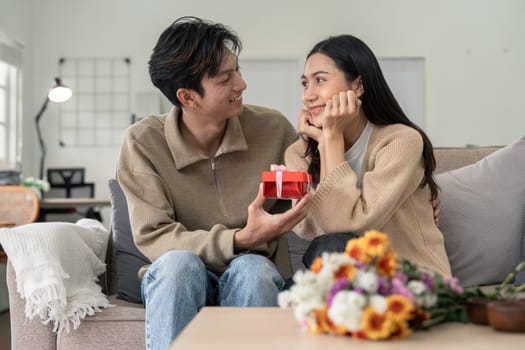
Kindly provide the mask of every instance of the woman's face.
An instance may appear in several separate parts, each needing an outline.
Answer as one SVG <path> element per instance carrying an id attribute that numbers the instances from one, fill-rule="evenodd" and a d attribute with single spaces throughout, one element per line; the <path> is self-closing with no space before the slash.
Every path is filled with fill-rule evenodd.
<path id="1" fill-rule="evenodd" d="M 321 127 L 322 120 L 319 117 L 324 110 L 327 100 L 331 99 L 334 95 L 338 94 L 343 91 L 347 91 L 352 88 L 348 83 L 343 72 L 339 69 L 331 58 L 321 53 L 315 53 L 308 58 L 305 64 L 304 73 L 301 78 L 301 83 L 303 87 L 302 102 L 312 117 L 311 123 L 317 127 Z"/>

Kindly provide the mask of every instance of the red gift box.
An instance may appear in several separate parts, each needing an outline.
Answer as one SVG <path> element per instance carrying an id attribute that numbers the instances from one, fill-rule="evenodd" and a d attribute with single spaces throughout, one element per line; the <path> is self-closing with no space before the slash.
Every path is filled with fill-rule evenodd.
<path id="1" fill-rule="evenodd" d="M 297 199 L 301 198 L 309 192 L 312 180 L 311 175 L 304 172 L 290 171 L 283 167 L 278 167 L 274 170 L 270 171 L 265 171 L 262 173 L 263 191 L 264 196 L 267 197 L 285 199 Z"/>

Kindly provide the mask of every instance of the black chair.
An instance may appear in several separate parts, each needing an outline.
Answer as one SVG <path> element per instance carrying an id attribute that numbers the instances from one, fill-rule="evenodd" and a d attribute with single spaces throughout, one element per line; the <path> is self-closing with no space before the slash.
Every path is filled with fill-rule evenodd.
<path id="1" fill-rule="evenodd" d="M 80 198 L 84 197 L 89 198 L 94 198 L 95 184 L 91 182 L 85 182 L 85 168 L 49 168 L 47 171 L 47 179 L 50 185 L 50 190 L 43 195 L 47 198 Z"/>
<path id="2" fill-rule="evenodd" d="M 47 179 L 50 185 L 49 191 L 43 193 L 43 198 L 94 198 L 95 194 L 95 184 L 92 182 L 85 182 L 85 168 L 81 167 L 77 168 L 47 168 Z M 46 221 L 47 214 L 67 214 L 96 219 L 102 221 L 101 213 L 92 207 L 88 208 L 84 213 L 78 211 L 74 206 L 70 208 L 50 209 L 41 209 L 40 214 L 39 221 Z"/>

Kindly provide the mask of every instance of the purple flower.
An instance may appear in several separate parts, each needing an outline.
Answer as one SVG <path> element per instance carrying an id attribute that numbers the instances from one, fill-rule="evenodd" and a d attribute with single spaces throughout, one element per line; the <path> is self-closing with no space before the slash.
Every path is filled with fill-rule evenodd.
<path id="1" fill-rule="evenodd" d="M 378 294 L 385 296 L 389 294 L 390 292 L 390 287 L 388 283 L 383 277 L 379 277 L 378 280 Z"/>
<path id="2" fill-rule="evenodd" d="M 461 294 L 463 293 L 463 288 L 460 284 L 459 286 L 459 281 L 458 279 L 454 277 L 444 276 L 443 278 L 443 282 L 449 285 L 451 289 L 455 291 L 456 293 Z"/>
<path id="3" fill-rule="evenodd" d="M 434 280 L 431 275 L 427 273 L 423 273 L 422 280 L 423 282 L 426 286 L 429 291 L 434 292 Z"/>
<path id="4" fill-rule="evenodd" d="M 392 280 L 392 293 L 394 294 L 398 294 L 403 296 L 412 302 L 413 302 L 413 296 L 409 289 L 406 286 L 402 280 L 402 279 L 397 278 L 397 274 Z"/>
<path id="5" fill-rule="evenodd" d="M 327 297 L 326 303 L 328 307 L 330 307 L 335 296 L 339 291 L 347 287 L 349 283 L 348 279 L 344 278 L 337 279 L 329 291 Z"/>
<path id="6" fill-rule="evenodd" d="M 395 273 L 394 279 L 395 279 L 399 280 L 402 284 L 406 284 L 408 281 L 408 280 L 407 276 L 403 273 L 399 271 Z"/>
<path id="7" fill-rule="evenodd" d="M 365 270 L 368 266 L 368 264 L 364 262 L 360 261 L 356 261 L 354 264 L 355 267 L 360 270 Z"/>

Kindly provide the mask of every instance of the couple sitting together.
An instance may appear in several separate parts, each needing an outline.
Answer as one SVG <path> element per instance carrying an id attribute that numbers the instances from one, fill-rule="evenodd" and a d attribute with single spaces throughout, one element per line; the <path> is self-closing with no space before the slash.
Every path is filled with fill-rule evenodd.
<path id="1" fill-rule="evenodd" d="M 247 86 L 238 64 L 241 42 L 237 35 L 226 26 L 192 17 L 183 17 L 171 24 L 160 36 L 149 61 L 149 71 L 153 84 L 175 105 L 169 114 L 149 116 L 128 128 L 123 141 L 117 168 L 117 178 L 126 196 L 135 244 L 153 263 L 141 270 L 141 292 L 146 311 L 146 344 L 148 349 L 165 349 L 202 307 L 209 305 L 226 306 L 277 306 L 277 294 L 284 289 L 292 271 L 285 236 L 290 230 L 312 241 L 303 261 L 307 265 L 324 251 L 344 250 L 347 240 L 371 229 L 385 231 L 400 257 L 407 258 L 428 270 L 447 275 L 451 273 L 442 235 L 438 228 L 438 188 L 432 177 L 435 166 L 432 144 L 423 131 L 407 118 L 388 87 L 375 56 L 365 43 L 351 35 L 334 36 L 317 43 L 307 55 L 301 80 L 304 109 L 299 112 L 298 132 L 279 111 L 257 106 L 243 105 L 242 95 Z M 284 164 L 291 170 L 308 172 L 313 178 L 313 190 L 300 200 L 292 201 L 263 197 L 260 174 L 274 164 Z"/>

